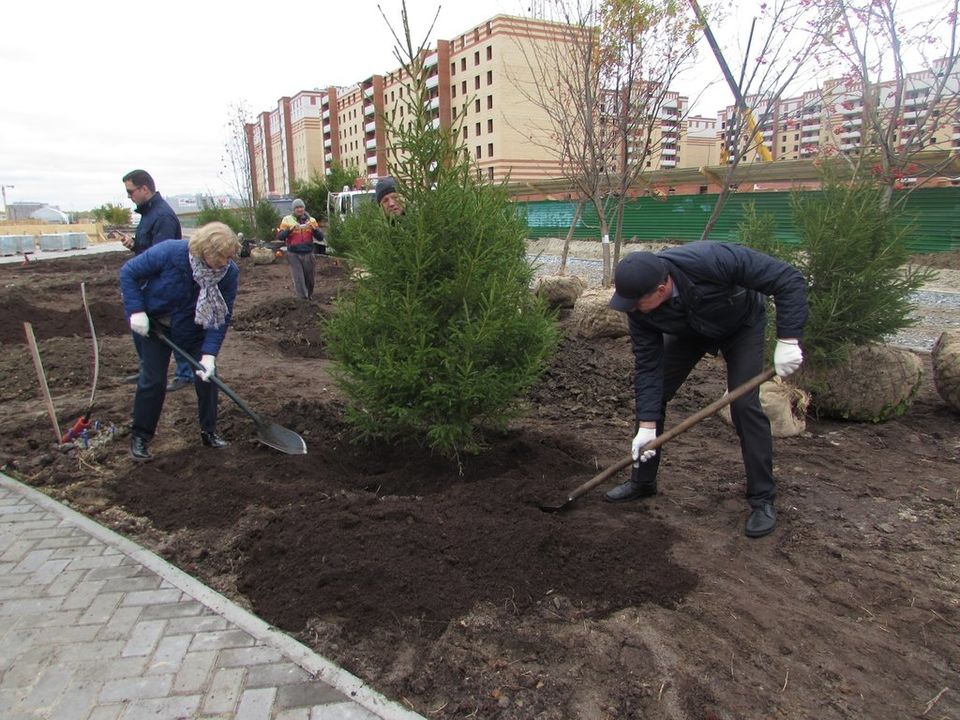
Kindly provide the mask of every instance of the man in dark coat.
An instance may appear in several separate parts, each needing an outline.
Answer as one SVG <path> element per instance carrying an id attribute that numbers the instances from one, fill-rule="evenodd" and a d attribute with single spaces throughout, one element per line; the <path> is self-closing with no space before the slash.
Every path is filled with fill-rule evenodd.
<path id="1" fill-rule="evenodd" d="M 738 245 L 712 242 L 697 242 L 655 253 L 631 252 L 618 265 L 615 272 L 615 292 L 609 306 L 626 313 L 635 358 L 636 434 L 632 443 L 633 471 L 629 480 L 605 494 L 608 502 L 624 502 L 656 494 L 660 452 L 641 449 L 663 432 L 666 405 L 704 354 L 721 352 L 726 362 L 728 387 L 733 389 L 763 371 L 767 296 L 773 296 L 776 307 L 777 341 L 773 362 L 778 376 L 785 377 L 799 368 L 803 357 L 799 344 L 807 318 L 806 283 L 798 269 L 764 254 Z M 740 441 L 747 482 L 746 498 L 752 510 L 744 529 L 748 537 L 761 537 L 773 531 L 776 523 L 776 483 L 773 476 L 772 439 L 769 421 L 760 405 L 759 388 L 731 403 L 731 413 Z"/>

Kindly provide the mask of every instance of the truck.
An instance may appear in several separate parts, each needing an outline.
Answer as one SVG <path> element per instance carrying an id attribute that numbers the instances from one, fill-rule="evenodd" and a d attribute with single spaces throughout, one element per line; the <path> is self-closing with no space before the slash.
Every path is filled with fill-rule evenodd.
<path id="1" fill-rule="evenodd" d="M 375 190 L 354 190 L 345 185 L 341 192 L 329 192 L 327 198 L 327 216 L 330 220 L 335 217 L 341 220 L 357 212 L 362 205 L 375 200 Z"/>

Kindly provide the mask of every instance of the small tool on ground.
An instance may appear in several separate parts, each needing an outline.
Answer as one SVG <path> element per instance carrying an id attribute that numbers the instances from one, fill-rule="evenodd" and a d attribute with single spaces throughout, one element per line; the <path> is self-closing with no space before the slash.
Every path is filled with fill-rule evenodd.
<path id="1" fill-rule="evenodd" d="M 39 350 L 32 326 L 31 322 L 24 322 L 24 328 L 28 344 L 37 376 L 40 384 L 44 402 L 55 433 L 57 443 L 59 444 L 61 438 L 61 434 L 50 392 L 40 356 Z"/>
<path id="2" fill-rule="evenodd" d="M 210 376 L 210 381 L 216 385 L 246 414 L 252 419 L 256 426 L 258 438 L 262 443 L 281 452 L 292 455 L 307 454 L 307 448 L 305 440 L 297 433 L 274 423 L 265 421 L 239 398 L 216 374 Z M 197 370 L 204 371 L 204 367 L 191 355 L 179 347 L 161 330 L 157 329 L 159 324 L 151 319 L 151 332 L 159 339 L 187 361 Z"/>
<path id="3" fill-rule="evenodd" d="M 772 368 L 768 368 L 675 426 L 667 430 L 642 448 L 640 452 L 657 448 L 717 412 L 737 399 L 750 392 L 766 381 L 774 377 L 776 371 Z M 591 479 L 571 491 L 564 500 L 558 503 L 540 503 L 539 508 L 549 513 L 562 510 L 575 500 L 588 492 L 617 473 L 633 463 L 632 455 L 628 455 L 613 464 Z"/>

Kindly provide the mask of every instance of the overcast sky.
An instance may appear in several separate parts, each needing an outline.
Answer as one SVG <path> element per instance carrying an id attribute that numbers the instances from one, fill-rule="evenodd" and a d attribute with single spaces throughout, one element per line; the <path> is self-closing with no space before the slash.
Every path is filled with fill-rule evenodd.
<path id="1" fill-rule="evenodd" d="M 120 177 L 133 168 L 143 168 L 152 173 L 162 194 L 200 193 L 227 194 L 230 184 L 220 175 L 229 106 L 242 100 L 254 113 L 275 108 L 279 97 L 312 88 L 351 84 L 371 75 L 395 70 L 394 40 L 374 0 L 303 2 L 230 0 L 166 0 L 156 3 L 97 0 L 88 3 L 45 0 L 10 0 L 0 11 L 5 33 L 0 49 L 0 180 L 9 202 L 42 201 L 67 210 L 86 210 L 108 202 L 127 204 Z M 451 0 L 442 4 L 431 40 L 451 38 L 497 14 L 525 14 L 525 0 Z M 674 88 L 692 99 L 702 97 L 696 111 L 709 116 L 731 101 L 708 49 L 702 51 L 703 69 Z M 425 34 L 438 7 L 436 1 L 407 0 L 415 40 Z M 381 0 L 390 22 L 400 27 L 400 0 Z"/>

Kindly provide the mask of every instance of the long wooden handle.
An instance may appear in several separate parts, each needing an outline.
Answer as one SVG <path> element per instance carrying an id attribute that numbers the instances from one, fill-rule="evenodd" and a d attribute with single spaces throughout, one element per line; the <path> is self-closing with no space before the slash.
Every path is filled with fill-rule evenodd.
<path id="1" fill-rule="evenodd" d="M 775 374 L 774 368 L 768 368 L 762 372 L 658 436 L 640 449 L 641 454 L 646 450 L 655 449 L 707 418 L 772 378 Z M 632 455 L 628 455 L 614 463 L 590 480 L 573 490 L 568 497 L 568 502 L 574 500 L 592 489 L 618 472 L 632 464 L 633 460 Z"/>
<path id="2" fill-rule="evenodd" d="M 28 345 L 30 349 L 33 362 L 41 389 L 45 405 L 54 430 L 57 444 L 60 444 L 62 436 L 60 430 L 51 396 L 42 364 L 36 339 L 30 322 L 24 322 L 24 328 Z"/>
<path id="3" fill-rule="evenodd" d="M 87 298 L 85 286 L 85 282 L 81 282 L 81 292 L 82 302 L 90 330 L 93 348 L 93 361 L 94 365 L 92 386 L 90 398 L 87 410 L 84 417 L 88 420 L 91 415 L 96 394 L 100 365 L 99 345 L 93 320 Z"/>

